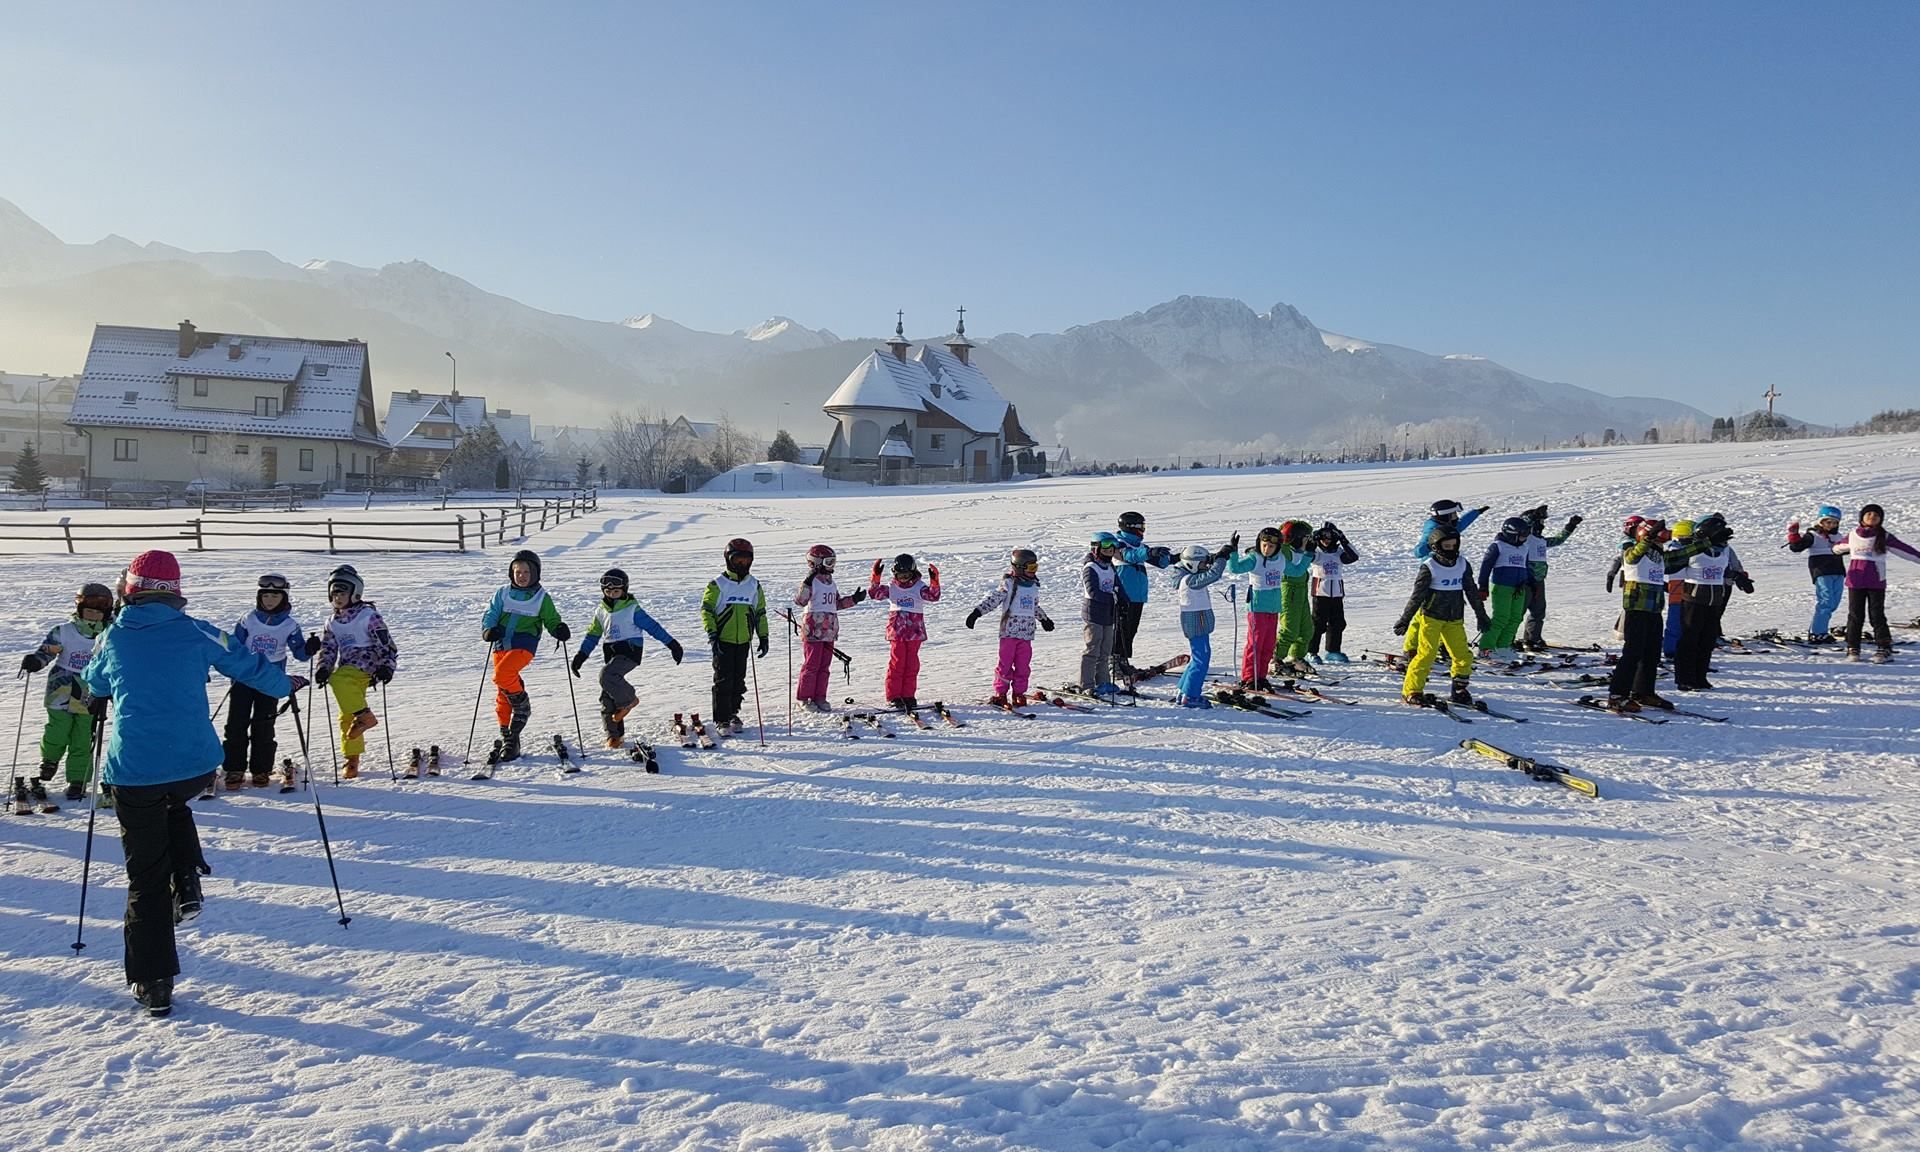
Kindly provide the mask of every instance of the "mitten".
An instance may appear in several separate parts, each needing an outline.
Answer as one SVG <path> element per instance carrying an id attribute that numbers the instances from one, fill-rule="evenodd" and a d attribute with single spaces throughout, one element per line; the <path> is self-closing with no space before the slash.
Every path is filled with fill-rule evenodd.
<path id="1" fill-rule="evenodd" d="M 570 666 L 573 676 L 578 677 L 583 666 L 588 658 L 588 653 L 583 651 L 576 654 L 570 662 Z"/>
<path id="2" fill-rule="evenodd" d="M 550 630 L 552 635 L 558 640 L 564 644 L 570 639 L 570 629 L 563 621 L 554 625 Z"/>
<path id="3" fill-rule="evenodd" d="M 975 627 L 981 614 L 978 609 L 970 612 L 964 620 L 965 627 L 971 630 Z"/>
<path id="4" fill-rule="evenodd" d="M 1042 616 L 1039 620 L 1040 627 L 1045 631 L 1050 632 L 1054 630 L 1055 624 L 1050 618 Z"/>
<path id="5" fill-rule="evenodd" d="M 486 629 L 483 633 L 483 639 L 490 643 L 499 642 L 505 635 L 505 629 L 503 625 L 496 624 Z"/>
<path id="6" fill-rule="evenodd" d="M 675 664 L 680 664 L 684 656 L 684 650 L 681 644 L 676 640 L 670 640 L 665 644 Z"/>

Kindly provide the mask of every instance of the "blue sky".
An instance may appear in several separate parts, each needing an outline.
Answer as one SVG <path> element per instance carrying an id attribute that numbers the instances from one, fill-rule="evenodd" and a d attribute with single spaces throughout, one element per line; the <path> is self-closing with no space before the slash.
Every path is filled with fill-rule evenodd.
<path id="1" fill-rule="evenodd" d="M 415 257 L 538 307 L 608 320 L 647 311 L 724 331 L 779 313 L 850 336 L 883 332 L 898 306 L 921 335 L 941 330 L 961 302 L 976 333 L 1049 330 L 1129 313 L 1186 292 L 1292 304 L 1325 329 L 1437 352 L 1478 352 L 1527 373 L 1615 392 L 1673 396 L 1716 412 L 1748 408 L 1771 383 L 1794 415 L 1840 421 L 1920 399 L 1920 346 L 1908 336 L 1920 314 L 1919 4 L 1284 4 L 1278 3 L 113 5 L 8 1 L 0 19 L 0 194 L 72 242 L 114 233 L 198 249 L 264 248 L 290 260 L 326 257 L 373 265 Z"/>

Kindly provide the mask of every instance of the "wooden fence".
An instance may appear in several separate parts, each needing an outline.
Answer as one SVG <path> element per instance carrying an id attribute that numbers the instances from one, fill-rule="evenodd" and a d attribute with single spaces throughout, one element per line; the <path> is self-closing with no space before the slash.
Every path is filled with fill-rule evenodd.
<path id="1" fill-rule="evenodd" d="M 424 511 L 385 517 L 283 515 L 266 520 L 244 519 L 237 513 L 210 512 L 184 521 L 104 522 L 64 515 L 56 521 L 0 521 L 0 540 L 63 544 L 67 553 L 113 549 L 88 546 L 134 544 L 202 551 L 268 547 L 282 550 L 340 552 L 465 552 L 520 539 L 598 510 L 596 489 L 535 501 L 522 501 L 513 506 L 469 507 L 456 512 Z"/>

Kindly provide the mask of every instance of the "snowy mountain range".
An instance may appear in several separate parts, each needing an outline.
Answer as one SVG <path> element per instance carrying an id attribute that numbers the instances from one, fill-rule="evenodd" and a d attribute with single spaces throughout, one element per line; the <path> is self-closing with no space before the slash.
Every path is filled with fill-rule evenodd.
<path id="1" fill-rule="evenodd" d="M 733 417 L 751 427 L 790 423 L 801 442 L 825 441 L 826 420 L 816 407 L 874 345 L 777 316 L 731 333 L 702 332 L 651 313 L 612 323 L 540 311 L 415 260 L 372 269 L 324 259 L 292 264 L 263 251 L 200 253 L 111 235 L 93 244 L 67 244 L 10 203 L 0 199 L 0 367 L 60 374 L 79 370 L 95 322 L 165 326 L 190 318 L 206 330 L 360 338 L 371 345 L 378 389 L 446 388 L 449 350 L 459 358 L 462 390 L 554 422 L 601 423 L 613 409 Z M 1708 417 L 1684 404 L 1651 398 L 1624 398 L 1528 377 L 1476 356 L 1441 356 L 1325 332 L 1285 303 L 1260 314 L 1238 300 L 1184 296 L 1139 313 L 1050 333 L 975 338 L 976 357 L 1041 441 L 1065 440 L 1082 459 L 1236 448 L 1325 445 L 1379 426 L 1454 418 L 1479 421 L 1496 441 L 1552 441 L 1611 428 L 1635 439 L 1650 425 Z"/>

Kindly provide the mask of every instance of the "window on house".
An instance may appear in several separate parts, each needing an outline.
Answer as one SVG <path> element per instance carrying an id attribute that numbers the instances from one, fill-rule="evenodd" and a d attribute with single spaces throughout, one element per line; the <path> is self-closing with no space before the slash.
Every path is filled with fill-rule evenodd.
<path id="1" fill-rule="evenodd" d="M 234 447 L 234 454 L 240 456 L 248 455 L 250 451 L 249 445 L 245 444 L 236 444 Z"/>
<path id="2" fill-rule="evenodd" d="M 123 393 L 123 405 L 133 405 L 138 401 L 139 394 L 136 390 L 128 390 Z"/>
<path id="3" fill-rule="evenodd" d="M 315 460 L 315 451 L 311 449 L 299 449 L 299 471 L 310 472 L 314 470 Z"/>
<path id="4" fill-rule="evenodd" d="M 193 381 L 193 395 L 196 397 L 207 397 L 209 394 L 209 382 L 207 378 L 203 377 L 195 377 Z"/>
<path id="5" fill-rule="evenodd" d="M 122 438 L 114 440 L 114 459 L 121 462 L 138 461 L 138 443 L 137 438 Z"/>
<path id="6" fill-rule="evenodd" d="M 280 412 L 280 399 L 276 397 L 256 397 L 255 404 L 255 414 L 257 418 L 276 418 Z"/>
<path id="7" fill-rule="evenodd" d="M 935 450 L 944 450 L 946 435 L 938 433 L 932 433 L 930 436 L 930 449 Z"/>
<path id="8" fill-rule="evenodd" d="M 191 437 L 191 450 L 193 454 L 207 454 L 208 450 L 208 439 L 206 435 L 196 434 Z"/>
<path id="9" fill-rule="evenodd" d="M 329 374 L 329 365 L 320 364 L 312 366 L 311 371 L 312 375 L 319 378 L 326 378 Z"/>

